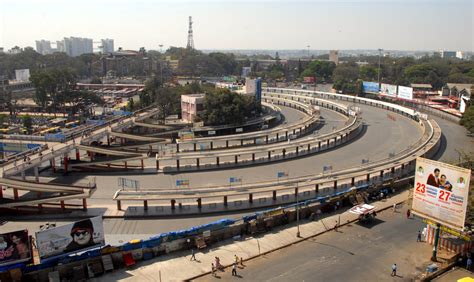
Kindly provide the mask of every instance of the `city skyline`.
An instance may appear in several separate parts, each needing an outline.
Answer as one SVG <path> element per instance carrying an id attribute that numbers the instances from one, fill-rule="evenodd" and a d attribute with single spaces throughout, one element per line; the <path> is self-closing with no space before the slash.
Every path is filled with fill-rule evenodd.
<path id="1" fill-rule="evenodd" d="M 188 17 L 193 16 L 194 41 L 197 49 L 248 50 L 263 50 L 268 49 L 297 50 L 301 49 L 324 50 L 336 49 L 343 50 L 372 49 L 382 48 L 388 50 L 450 50 L 473 51 L 473 2 L 462 0 L 448 3 L 432 0 L 412 2 L 408 1 L 338 1 L 334 2 L 318 1 L 291 2 L 287 1 L 261 1 L 257 2 L 239 1 L 224 3 L 217 1 L 162 1 L 154 2 L 142 0 L 137 2 L 123 1 L 105 1 L 95 3 L 88 0 L 72 4 L 51 0 L 40 3 L 31 0 L 0 2 L 1 14 L 0 45 L 6 50 L 17 45 L 21 47 L 30 46 L 34 48 L 36 40 L 55 40 L 71 36 L 97 39 L 110 38 L 115 39 L 115 48 L 136 49 L 143 47 L 150 49 L 160 49 L 158 45 L 185 47 L 187 38 Z"/>

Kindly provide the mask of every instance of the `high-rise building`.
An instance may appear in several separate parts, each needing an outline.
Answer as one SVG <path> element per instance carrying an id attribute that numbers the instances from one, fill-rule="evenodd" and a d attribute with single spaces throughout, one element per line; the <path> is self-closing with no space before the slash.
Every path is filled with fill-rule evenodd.
<path id="1" fill-rule="evenodd" d="M 51 47 L 51 42 L 47 40 L 37 40 L 36 43 L 36 51 L 41 54 L 44 55 L 53 53 L 53 51 Z"/>
<path id="2" fill-rule="evenodd" d="M 441 50 L 443 51 L 440 51 L 441 58 L 456 58 L 456 51 L 447 51 Z"/>
<path id="3" fill-rule="evenodd" d="M 241 76 L 245 78 L 246 77 L 251 73 L 251 67 L 242 67 L 242 74 Z"/>
<path id="4" fill-rule="evenodd" d="M 337 66 L 338 62 L 338 50 L 330 50 L 329 57 L 329 61 L 334 62 Z"/>
<path id="5" fill-rule="evenodd" d="M 56 51 L 59 52 L 66 52 L 65 48 L 64 41 L 56 41 Z"/>
<path id="6" fill-rule="evenodd" d="M 110 53 L 114 52 L 114 40 L 112 39 L 101 39 L 101 49 L 102 53 Z"/>
<path id="7" fill-rule="evenodd" d="M 15 70 L 15 80 L 21 82 L 29 82 L 30 80 L 30 70 L 28 69 L 19 69 Z"/>
<path id="8" fill-rule="evenodd" d="M 81 54 L 86 54 L 93 53 L 93 40 L 91 39 L 85 38 L 71 37 L 69 38 L 64 38 L 63 43 L 64 41 L 64 47 L 65 51 L 68 55 L 73 57 L 83 55 Z"/>
<path id="9" fill-rule="evenodd" d="M 254 96 L 257 107 L 260 107 L 261 103 L 262 86 L 262 82 L 261 78 L 249 79 L 251 78 L 246 78 L 245 87 L 245 94 Z"/>

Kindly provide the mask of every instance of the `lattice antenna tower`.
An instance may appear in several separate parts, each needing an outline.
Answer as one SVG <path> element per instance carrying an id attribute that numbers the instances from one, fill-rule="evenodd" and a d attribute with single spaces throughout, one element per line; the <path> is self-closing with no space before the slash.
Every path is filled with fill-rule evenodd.
<path id="1" fill-rule="evenodd" d="M 187 48 L 194 49 L 193 32 L 192 27 L 193 21 L 192 23 L 192 18 L 193 17 L 189 16 L 189 24 L 188 35 Z"/>

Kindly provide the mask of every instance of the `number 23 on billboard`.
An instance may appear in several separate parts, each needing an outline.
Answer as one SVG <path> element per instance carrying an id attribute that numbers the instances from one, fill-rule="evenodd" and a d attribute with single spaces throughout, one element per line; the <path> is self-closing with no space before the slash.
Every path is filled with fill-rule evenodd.
<path id="1" fill-rule="evenodd" d="M 423 193 L 425 193 L 426 189 L 426 185 L 418 182 L 416 184 L 416 192 Z"/>

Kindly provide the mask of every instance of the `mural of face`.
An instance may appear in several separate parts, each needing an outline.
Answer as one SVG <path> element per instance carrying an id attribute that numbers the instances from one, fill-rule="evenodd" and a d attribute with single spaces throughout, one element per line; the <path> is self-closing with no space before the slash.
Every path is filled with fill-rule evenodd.
<path id="1" fill-rule="evenodd" d="M 8 245 L 3 236 L 0 236 L 0 250 L 4 250 L 6 249 Z"/>
<path id="2" fill-rule="evenodd" d="M 91 233 L 89 229 L 78 229 L 74 232 L 73 237 L 74 242 L 75 242 L 80 245 L 87 245 L 91 239 L 92 234 Z"/>

